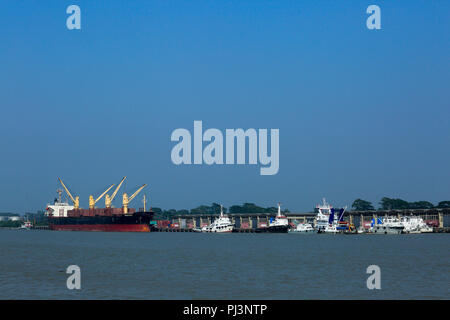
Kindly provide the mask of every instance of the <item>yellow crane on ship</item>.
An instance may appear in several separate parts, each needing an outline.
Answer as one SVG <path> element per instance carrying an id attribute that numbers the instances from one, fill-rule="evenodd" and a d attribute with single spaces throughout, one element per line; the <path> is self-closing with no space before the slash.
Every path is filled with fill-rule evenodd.
<path id="1" fill-rule="evenodd" d="M 123 213 L 128 213 L 128 206 L 129 202 L 131 202 L 139 193 L 143 188 L 147 186 L 147 184 L 145 184 L 142 186 L 135 192 L 129 197 L 128 197 L 127 193 L 124 193 L 123 196 Z"/>
<path id="2" fill-rule="evenodd" d="M 127 176 L 123 177 L 121 181 L 111 196 L 110 196 L 107 194 L 106 193 L 105 200 L 105 207 L 107 208 L 111 208 L 112 202 L 114 199 L 119 190 L 123 183 L 126 178 L 126 177 Z"/>
<path id="3" fill-rule="evenodd" d="M 89 198 L 89 207 L 90 209 L 94 209 L 95 208 L 95 204 L 112 188 L 115 184 L 112 184 L 109 188 L 104 191 L 101 195 L 94 200 L 94 199 L 93 195 L 90 195 Z"/>
<path id="4" fill-rule="evenodd" d="M 58 178 L 58 179 L 68 195 L 72 201 L 74 205 L 74 209 L 79 209 L 79 196 L 77 196 L 74 198 L 68 189 L 60 178 Z"/>

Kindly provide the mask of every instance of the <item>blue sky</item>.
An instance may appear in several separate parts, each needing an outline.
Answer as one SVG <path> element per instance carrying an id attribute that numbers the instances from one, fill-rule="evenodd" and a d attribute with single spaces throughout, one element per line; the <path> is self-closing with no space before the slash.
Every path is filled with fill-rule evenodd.
<path id="1" fill-rule="evenodd" d="M 7 1 L 0 2 L 0 104 L 2 119 L 0 129 L 0 211 L 24 212 L 42 209 L 56 195 L 57 177 L 61 177 L 86 207 L 89 194 L 99 195 L 110 183 L 118 183 L 123 175 L 128 176 L 124 191 L 133 192 L 140 184 L 147 183 L 146 193 L 152 206 L 181 209 L 214 202 L 230 205 L 249 201 L 270 207 L 280 201 L 292 211 L 308 211 L 325 196 L 335 206 L 350 205 L 355 198 L 362 198 L 377 203 L 382 196 L 398 197 L 408 200 L 450 201 L 450 174 L 449 1 L 68 1 Z M 258 165 L 232 166 L 176 166 L 171 162 L 170 153 L 174 143 L 170 141 L 171 132 L 180 127 L 193 131 L 193 120 L 202 120 L 204 128 L 280 128 L 280 170 L 276 176 L 260 176 Z M 72 3 L 81 7 L 82 30 L 66 29 L 66 9 Z M 367 30 L 365 10 L 372 3 L 381 7 L 381 30 Z M 132 201 L 132 206 L 139 206 L 140 197 Z"/>

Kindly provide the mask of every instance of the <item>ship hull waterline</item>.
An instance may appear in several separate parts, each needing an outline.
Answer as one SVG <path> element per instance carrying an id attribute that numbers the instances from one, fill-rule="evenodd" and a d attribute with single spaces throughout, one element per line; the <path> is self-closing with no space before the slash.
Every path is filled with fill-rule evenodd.
<path id="1" fill-rule="evenodd" d="M 121 224 L 93 224 L 91 225 L 87 224 L 82 225 L 50 225 L 50 229 L 56 231 L 86 231 L 109 232 L 150 232 L 150 228 L 149 225 L 139 224 L 141 225 L 133 224 L 129 225 Z"/>
<path id="2" fill-rule="evenodd" d="M 49 218 L 50 229 L 57 231 L 87 231 L 110 232 L 150 232 L 150 222 L 152 218 L 152 214 L 140 212 L 129 215 L 99 216 L 57 217 Z"/>

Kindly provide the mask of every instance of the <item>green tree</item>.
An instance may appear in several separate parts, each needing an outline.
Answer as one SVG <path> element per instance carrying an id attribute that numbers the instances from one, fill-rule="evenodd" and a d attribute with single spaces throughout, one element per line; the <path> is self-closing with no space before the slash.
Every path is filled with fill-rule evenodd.
<path id="1" fill-rule="evenodd" d="M 441 201 L 441 203 L 440 201 L 436 207 L 437 208 L 450 208 L 450 201 Z"/>
<path id="2" fill-rule="evenodd" d="M 371 202 L 360 199 L 356 199 L 353 203 L 352 205 L 352 209 L 355 211 L 362 211 L 375 210 Z"/>
<path id="3" fill-rule="evenodd" d="M 410 202 L 409 205 L 409 209 L 430 209 L 434 208 L 434 205 L 431 203 L 427 201 L 418 201 L 416 202 Z"/>
<path id="4" fill-rule="evenodd" d="M 380 202 L 381 208 L 383 210 L 403 209 L 409 209 L 409 204 L 408 202 L 401 199 L 393 199 L 385 197 L 383 197 Z"/>

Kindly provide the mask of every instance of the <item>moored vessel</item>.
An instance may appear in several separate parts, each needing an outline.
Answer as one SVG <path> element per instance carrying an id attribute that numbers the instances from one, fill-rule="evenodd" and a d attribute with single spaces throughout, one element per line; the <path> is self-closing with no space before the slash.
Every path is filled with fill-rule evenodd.
<path id="1" fill-rule="evenodd" d="M 287 217 L 283 214 L 281 212 L 281 205 L 282 204 L 278 203 L 278 211 L 276 216 L 275 219 L 274 219 L 270 221 L 268 227 L 263 227 L 257 228 L 256 227 L 255 232 L 260 233 L 286 233 L 288 232 L 289 224 Z"/>
<path id="2" fill-rule="evenodd" d="M 433 228 L 427 225 L 421 217 L 417 216 L 403 216 L 401 220 L 402 223 L 404 227 L 403 232 L 404 233 L 412 234 L 415 233 L 424 233 L 433 232 Z"/>
<path id="3" fill-rule="evenodd" d="M 111 204 L 119 189 L 126 177 L 124 177 L 110 198 L 106 193 L 115 185 L 110 186 L 107 190 L 94 200 L 93 196 L 89 196 L 89 209 L 83 209 L 79 207 L 79 197 L 73 197 L 60 178 L 59 181 L 74 204 L 70 206 L 68 202 L 63 202 L 61 198 L 62 191 L 58 189 L 59 199 L 56 199 L 52 205 L 47 205 L 46 214 L 48 217 L 50 229 L 60 231 L 108 231 L 131 232 L 150 232 L 150 222 L 153 218 L 153 212 L 145 209 L 146 204 L 144 198 L 144 209 L 136 212 L 134 208 L 128 208 L 129 202 L 134 199 L 137 195 L 146 185 L 141 186 L 133 195 L 129 196 L 124 192 L 123 197 L 122 208 L 113 208 Z M 106 195 L 105 204 L 106 208 L 96 208 L 95 205 L 104 195 Z"/>
<path id="4" fill-rule="evenodd" d="M 201 229 L 194 229 L 194 232 L 216 233 L 229 233 L 233 232 L 234 226 L 228 216 L 226 216 L 223 212 L 223 208 L 224 207 L 220 206 L 220 216 L 216 219 L 210 225 L 202 227 Z"/>
<path id="5" fill-rule="evenodd" d="M 346 231 L 350 230 L 350 226 L 347 222 L 343 221 L 343 218 L 346 208 L 341 208 L 337 214 L 335 210 L 331 205 L 326 202 L 325 198 L 323 198 L 323 203 L 316 206 L 318 212 L 316 218 L 316 228 L 318 233 L 342 233 Z"/>
<path id="6" fill-rule="evenodd" d="M 404 226 L 402 222 L 398 218 L 394 217 L 387 217 L 382 219 L 378 218 L 376 219 L 372 219 L 371 227 L 369 231 L 369 233 L 374 234 L 400 234 L 404 231 Z"/>
<path id="7" fill-rule="evenodd" d="M 292 233 L 300 233 L 304 234 L 309 233 L 307 234 L 315 233 L 316 231 L 310 223 L 298 223 L 295 228 L 292 228 L 287 232 Z"/>

